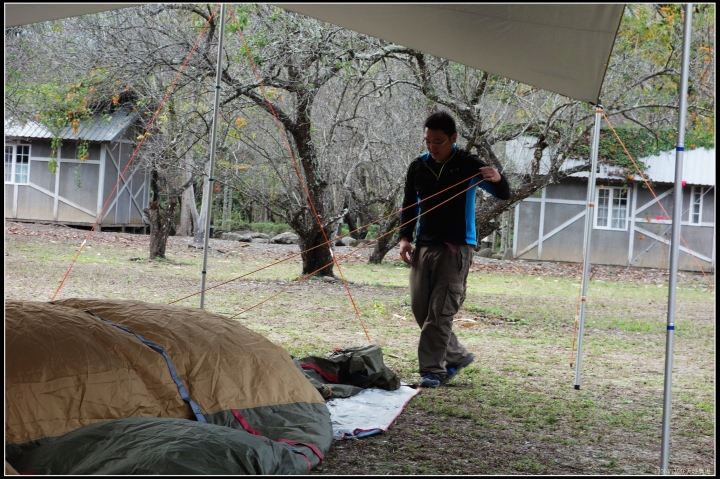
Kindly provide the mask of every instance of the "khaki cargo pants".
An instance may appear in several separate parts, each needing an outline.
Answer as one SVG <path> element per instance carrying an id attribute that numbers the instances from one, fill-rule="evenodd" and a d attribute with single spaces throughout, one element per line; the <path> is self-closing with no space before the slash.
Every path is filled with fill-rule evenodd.
<path id="1" fill-rule="evenodd" d="M 471 353 L 460 343 L 452 330 L 454 317 L 465 299 L 466 283 L 474 252 L 472 245 L 453 245 L 442 244 L 430 246 L 417 246 L 414 251 L 409 283 L 410 287 L 411 308 L 417 322 L 421 329 L 418 351 L 419 369 L 421 376 L 432 374 L 444 381 L 446 373 L 446 366 L 458 364 L 467 359 Z"/>

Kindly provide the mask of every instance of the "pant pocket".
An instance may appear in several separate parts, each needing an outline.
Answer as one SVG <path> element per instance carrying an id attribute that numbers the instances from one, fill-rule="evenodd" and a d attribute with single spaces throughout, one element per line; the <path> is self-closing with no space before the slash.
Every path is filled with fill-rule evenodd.
<path id="1" fill-rule="evenodd" d="M 463 283 L 449 283 L 445 301 L 442 308 L 441 314 L 445 316 L 452 316 L 457 313 L 462 303 L 462 299 L 464 291 Z"/>

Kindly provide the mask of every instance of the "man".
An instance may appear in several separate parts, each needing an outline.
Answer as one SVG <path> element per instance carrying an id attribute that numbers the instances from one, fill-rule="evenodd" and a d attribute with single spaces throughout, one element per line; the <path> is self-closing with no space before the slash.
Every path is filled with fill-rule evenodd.
<path id="1" fill-rule="evenodd" d="M 429 116 L 424 123 L 424 141 L 428 152 L 416 158 L 409 166 L 405 186 L 402 215 L 399 246 L 401 258 L 411 266 L 410 277 L 411 309 L 421 330 L 418 349 L 419 371 L 422 378 L 420 387 L 437 387 L 451 379 L 474 360 L 474 356 L 458 340 L 452 329 L 453 318 L 465 299 L 466 283 L 477 241 L 475 223 L 475 201 L 477 185 L 499 199 L 509 199 L 510 189 L 507 179 L 494 168 L 486 165 L 475 155 L 456 147 L 457 134 L 455 122 L 448 113 L 438 112 Z M 411 244 L 419 220 L 415 250 Z M 417 208 L 407 207 L 419 201 Z"/>

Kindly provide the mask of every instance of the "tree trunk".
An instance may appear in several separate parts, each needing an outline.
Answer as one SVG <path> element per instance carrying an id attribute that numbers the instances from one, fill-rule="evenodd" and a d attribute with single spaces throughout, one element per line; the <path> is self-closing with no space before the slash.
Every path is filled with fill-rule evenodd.
<path id="1" fill-rule="evenodd" d="M 342 220 L 339 220 L 335 232 L 329 239 L 331 240 L 334 238 L 339 238 L 342 234 L 342 228 L 343 224 L 344 224 Z M 330 245 L 334 247 L 336 243 L 336 241 L 332 241 Z"/>
<path id="2" fill-rule="evenodd" d="M 507 217 L 506 242 L 506 248 L 504 249 L 512 248 L 512 237 L 513 227 L 514 215 L 513 217 L 514 210 L 512 209 L 506 211 Z"/>
<path id="3" fill-rule="evenodd" d="M 166 250 L 167 240 L 170 234 L 172 220 L 177 203 L 177 198 L 171 198 L 168 203 L 167 209 L 163 210 L 158 201 L 153 201 L 144 211 L 150 224 L 150 243 L 149 258 L 152 260 L 158 258 L 166 259 L 165 254 Z"/>
<path id="4" fill-rule="evenodd" d="M 176 233 L 179 236 L 193 236 L 193 227 L 196 222 L 198 214 L 194 196 L 194 187 L 191 185 L 188 189 L 183 192 L 181 202 L 180 223 Z"/>
<path id="5" fill-rule="evenodd" d="M 193 243 L 199 244 L 203 243 L 207 216 L 210 209 L 210 203 L 211 191 L 209 179 L 211 175 L 210 168 L 210 162 L 208 161 L 205 166 L 205 177 L 203 183 L 202 202 L 200 214 L 196 221 L 194 230 Z"/>
<path id="6" fill-rule="evenodd" d="M 502 215 L 502 222 L 501 245 L 501 251 L 504 252 L 508 248 L 509 238 L 509 211 L 505 211 Z"/>
<path id="7" fill-rule="evenodd" d="M 363 228 L 361 231 L 356 231 L 358 227 L 355 217 L 349 213 L 344 216 L 345 221 L 348 225 L 350 233 L 351 232 L 350 236 L 356 240 L 365 239 L 367 235 L 367 228 Z"/>
<path id="8" fill-rule="evenodd" d="M 390 219 L 381 223 L 381 227 L 378 234 L 379 239 L 375 243 L 373 250 L 368 261 L 369 264 L 380 264 L 388 252 L 398 244 L 399 238 L 397 234 L 386 234 L 394 229 L 398 225 L 400 217 L 399 215 L 395 215 Z"/>
<path id="9" fill-rule="evenodd" d="M 176 231 L 176 235 L 181 236 L 193 236 L 193 226 L 196 222 L 198 214 L 195 199 L 194 186 L 191 184 L 183 193 L 181 201 L 180 224 Z M 186 155 L 184 175 L 184 180 L 187 184 L 192 177 L 192 164 L 188 154 Z"/>
<path id="10" fill-rule="evenodd" d="M 314 228 L 312 232 L 308 235 L 299 235 L 298 233 L 301 251 L 303 251 L 301 255 L 303 266 L 302 274 L 306 275 L 310 274 L 320 276 L 333 276 L 333 269 L 334 261 L 331 255 L 328 245 L 324 244 L 326 240 L 319 228 Z"/>
<path id="11" fill-rule="evenodd" d="M 333 276 L 333 259 L 330 252 L 329 245 L 323 244 L 327 241 L 320 224 L 326 217 L 328 183 L 323 177 L 323 172 L 319 166 L 318 156 L 312 138 L 310 112 L 315 93 L 311 90 L 302 88 L 298 95 L 298 102 L 296 110 L 296 122 L 289 130 L 293 137 L 297 152 L 304 175 L 309 201 L 313 204 L 313 209 L 303 208 L 300 213 L 290 224 L 298 235 L 300 244 L 302 249 L 303 275 L 311 274 L 325 276 Z M 327 229 L 331 229 L 331 225 L 327 225 Z M 326 235 L 333 233 L 329 230 Z"/>
<path id="12" fill-rule="evenodd" d="M 232 197 L 230 189 L 227 183 L 224 187 L 223 203 L 222 232 L 227 232 L 231 231 L 230 220 L 231 222 L 232 201 Z"/>

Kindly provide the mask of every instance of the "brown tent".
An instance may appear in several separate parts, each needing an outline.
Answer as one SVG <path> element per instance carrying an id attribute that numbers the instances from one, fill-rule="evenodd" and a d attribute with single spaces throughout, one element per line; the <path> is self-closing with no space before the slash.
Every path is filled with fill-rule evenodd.
<path id="1" fill-rule="evenodd" d="M 323 399 L 286 351 L 234 321 L 203 310 L 134 301 L 83 299 L 68 299 L 51 303 L 7 301 L 6 308 L 6 460 L 21 473 L 52 474 L 117 474 L 140 473 L 171 474 L 263 474 L 306 473 L 321 460 L 333 442 L 330 415 Z"/>

